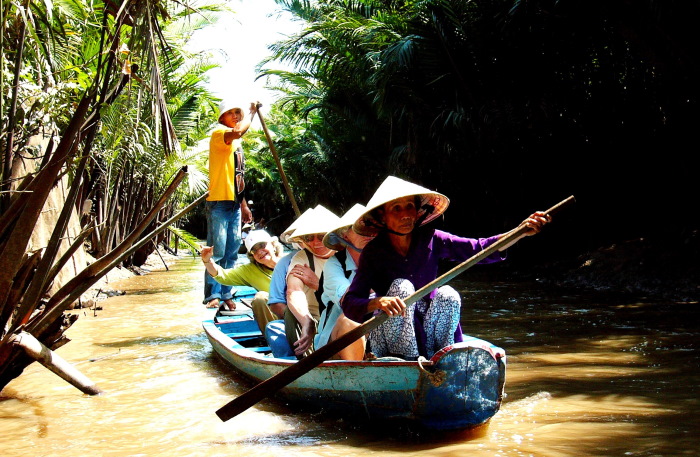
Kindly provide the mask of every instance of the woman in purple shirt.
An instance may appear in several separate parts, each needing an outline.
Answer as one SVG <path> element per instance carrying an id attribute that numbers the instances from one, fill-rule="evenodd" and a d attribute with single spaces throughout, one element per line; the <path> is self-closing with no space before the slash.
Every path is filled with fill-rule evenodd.
<path id="1" fill-rule="evenodd" d="M 395 356 L 412 361 L 421 356 L 429 358 L 440 349 L 463 340 L 459 322 L 461 303 L 459 294 L 450 286 L 442 286 L 423 299 L 407 307 L 403 300 L 415 291 L 437 278 L 439 262 L 443 260 L 462 262 L 497 241 L 502 235 L 476 239 L 460 237 L 423 225 L 442 215 L 450 201 L 443 195 L 391 176 L 383 182 L 367 205 L 367 212 L 360 217 L 352 229 L 363 235 L 378 234 L 363 251 L 355 278 L 341 301 L 344 315 L 357 322 L 363 322 L 380 310 L 393 317 L 367 335 L 371 351 L 376 357 Z M 536 212 L 523 222 L 532 229 L 525 236 L 536 234 L 549 219 L 543 212 Z M 481 262 L 490 263 L 503 260 L 504 256 L 499 251 Z M 376 298 L 368 298 L 373 290 L 376 294 Z"/>

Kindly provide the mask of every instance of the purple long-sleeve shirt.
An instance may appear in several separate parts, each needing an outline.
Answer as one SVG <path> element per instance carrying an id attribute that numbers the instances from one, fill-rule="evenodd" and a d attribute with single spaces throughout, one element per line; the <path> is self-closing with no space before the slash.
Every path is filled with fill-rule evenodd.
<path id="1" fill-rule="evenodd" d="M 498 240 L 498 235 L 487 238 L 476 239 L 459 237 L 443 231 L 421 227 L 413 231 L 411 245 L 405 258 L 391 247 L 387 232 L 383 232 L 367 244 L 362 253 L 356 275 L 341 302 L 344 315 L 357 322 L 363 322 L 369 318 L 367 307 L 371 290 L 375 291 L 377 296 L 384 296 L 395 279 L 401 278 L 410 280 L 417 290 L 437 278 L 439 262 L 445 260 L 462 263 Z M 497 262 L 506 258 L 502 252 L 496 252 L 479 263 L 483 264 Z M 435 290 L 429 297 L 434 297 Z"/>

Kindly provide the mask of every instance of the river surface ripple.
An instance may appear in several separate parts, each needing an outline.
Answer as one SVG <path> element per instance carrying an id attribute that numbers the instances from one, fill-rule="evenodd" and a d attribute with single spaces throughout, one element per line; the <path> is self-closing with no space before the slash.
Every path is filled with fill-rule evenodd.
<path id="1" fill-rule="evenodd" d="M 698 455 L 700 362 L 698 304 L 673 303 L 590 292 L 569 292 L 532 283 L 522 284 L 473 282 L 466 279 L 452 282 L 463 296 L 463 331 L 503 347 L 508 355 L 507 394 L 500 412 L 486 426 L 474 431 L 440 435 L 384 424 L 359 424 L 321 414 L 295 412 L 278 401 L 268 400 L 223 424 L 213 412 L 252 385 L 233 374 L 214 354 L 199 324 L 205 312 L 201 300 L 202 263 L 191 258 L 180 260 L 169 269 L 110 284 L 128 293 L 100 302 L 103 311 L 79 310 L 80 318 L 67 334 L 73 341 L 56 351 L 106 391 L 101 396 L 86 396 L 35 362 L 0 393 L 0 453 L 3 457 L 50 456 L 276 456 L 419 455 L 423 457 L 467 456 L 653 456 Z"/>

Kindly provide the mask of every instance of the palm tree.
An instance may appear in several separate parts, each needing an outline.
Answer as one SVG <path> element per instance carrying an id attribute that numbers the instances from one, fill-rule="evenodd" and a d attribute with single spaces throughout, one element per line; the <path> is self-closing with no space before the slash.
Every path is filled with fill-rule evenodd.
<path id="1" fill-rule="evenodd" d="M 319 201 L 337 212 L 343 212 L 356 202 L 347 199 L 349 189 L 362 188 L 368 194 L 373 183 L 387 166 L 387 156 L 380 152 L 391 148 L 392 125 L 378 118 L 373 103 L 373 89 L 366 83 L 374 65 L 368 53 L 371 48 L 365 42 L 370 36 L 377 42 L 383 41 L 385 31 L 370 17 L 374 10 L 365 6 L 363 2 L 313 2 L 277 1 L 280 5 L 308 23 L 308 27 L 297 35 L 271 46 L 272 56 L 262 64 L 278 61 L 297 66 L 296 71 L 263 70 L 260 74 L 277 78 L 277 88 L 286 94 L 277 103 L 284 122 L 304 123 L 303 137 L 297 138 L 297 132 L 288 131 L 296 137 L 286 135 L 284 126 L 276 125 L 280 132 L 278 149 L 282 150 L 288 162 L 286 167 L 296 190 L 310 198 L 301 198 L 302 206 L 311 206 Z M 344 169 L 344 174 L 333 173 L 334 169 Z"/>
<path id="2" fill-rule="evenodd" d="M 11 177 L 8 164 L 24 155 L 38 155 L 38 169 L 17 184 L 0 217 L 0 258 L 6 267 L 0 274 L 0 321 L 4 328 L 0 344 L 0 386 L 17 376 L 31 360 L 12 344 L 15 333 L 25 329 L 51 349 L 67 342 L 62 333 L 73 321 L 62 313 L 91 285 L 113 267 L 134 254 L 134 247 L 142 247 L 148 239 L 139 240 L 142 234 L 173 213 L 179 203 L 166 204 L 186 174 L 176 171 L 209 122 L 207 115 L 215 101 L 196 85 L 209 63 L 202 61 L 195 65 L 166 40 L 164 25 L 198 11 L 176 2 L 70 2 L 7 4 L 10 20 L 3 23 L 3 53 L 14 56 L 13 66 L 3 61 L 3 76 L 10 68 L 18 82 L 11 96 L 18 103 L 2 104 L 10 109 L 10 119 L 24 117 L 24 122 L 9 123 L 3 158 L 3 184 L 8 190 Z M 95 195 L 98 188 L 105 199 L 95 198 L 100 216 L 95 232 L 101 234 L 106 247 L 95 262 L 58 289 L 49 291 L 54 277 L 73 252 L 80 248 L 92 229 L 91 224 L 67 247 L 66 255 L 57 255 L 73 208 L 85 208 L 84 202 Z M 64 174 L 70 177 L 70 190 L 47 247 L 32 253 L 24 250 L 50 190 Z M 31 137 L 39 132 L 51 138 L 44 150 L 34 151 L 26 147 Z M 177 139 L 177 125 L 188 131 L 181 146 Z M 135 59 L 124 51 L 129 48 L 139 52 Z M 183 191 L 179 199 L 192 198 Z M 9 43 L 21 43 L 15 51 Z M 54 5 L 48 12 L 45 5 Z"/>
<path id="3" fill-rule="evenodd" d="M 167 99 L 165 117 L 170 120 L 163 122 L 163 112 L 153 109 L 153 103 L 146 103 L 153 91 L 150 84 L 134 85 L 125 97 L 103 110 L 103 129 L 121 134 L 101 137 L 99 160 L 102 165 L 93 172 L 91 188 L 86 196 L 93 202 L 96 230 L 92 242 L 92 252 L 98 256 L 110 251 L 138 222 L 136 208 L 150 207 L 159 193 L 182 166 L 192 166 L 188 179 L 188 190 L 177 193 L 173 205 L 169 205 L 158 219 L 164 220 L 171 216 L 175 207 L 182 202 L 191 200 L 206 191 L 205 175 L 202 171 L 202 163 L 197 163 L 200 141 L 207 137 L 207 130 L 215 120 L 213 106 L 216 101 L 205 89 L 203 83 L 205 72 L 214 67 L 208 56 L 188 56 L 184 50 L 186 40 L 201 23 L 184 23 L 184 19 L 174 17 L 161 33 L 170 37 L 169 45 L 161 44 L 163 51 L 158 58 L 162 81 L 163 98 Z M 140 265 L 154 248 L 153 243 L 137 253 L 136 258 L 126 259 L 126 263 Z M 182 138 L 171 148 L 166 137 Z M 158 135 L 159 131 L 170 131 L 166 136 Z M 151 58 L 143 55 L 139 60 Z"/>
<path id="4" fill-rule="evenodd" d="M 698 5 L 653 2 L 634 8 L 622 1 L 584 3 L 568 1 L 490 0 L 479 2 L 444 0 L 410 1 L 369 0 L 277 1 L 279 5 L 309 23 L 305 30 L 274 47 L 272 59 L 298 65 L 296 72 L 265 72 L 276 76 L 295 93 L 285 101 L 303 111 L 316 111 L 319 120 L 311 127 L 332 153 L 328 174 L 341 167 L 346 199 L 363 198 L 366 184 L 378 181 L 380 175 L 399 174 L 451 195 L 469 195 L 455 202 L 454 225 L 468 223 L 478 231 L 505 229 L 518 221 L 504 220 L 501 213 L 523 214 L 532 201 L 550 201 L 552 192 L 576 192 L 597 203 L 605 217 L 615 221 L 617 236 L 627 229 L 639 234 L 651 228 L 641 217 L 649 200 L 661 206 L 673 201 L 678 212 L 685 214 L 674 195 L 690 193 L 688 169 L 672 165 L 684 161 L 682 154 L 655 167 L 640 163 L 638 151 L 683 150 L 681 138 L 694 145 L 689 122 L 697 120 L 697 86 L 693 83 L 699 72 L 697 39 L 693 41 L 691 19 Z M 657 178 L 660 170 L 672 177 L 661 192 L 646 183 Z M 619 205 L 611 205 L 611 195 L 624 195 L 625 217 L 619 214 Z M 609 226 L 597 236 L 608 238 L 613 232 Z M 573 169 L 561 166 L 565 157 L 574 163 Z M 495 206 L 500 214 L 484 216 Z"/>

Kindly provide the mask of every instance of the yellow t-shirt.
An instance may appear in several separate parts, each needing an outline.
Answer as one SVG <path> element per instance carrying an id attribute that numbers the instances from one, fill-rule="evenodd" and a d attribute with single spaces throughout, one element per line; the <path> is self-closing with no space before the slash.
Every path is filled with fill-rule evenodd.
<path id="1" fill-rule="evenodd" d="M 229 129 L 217 129 L 212 134 L 210 139 L 209 166 L 209 194 L 207 201 L 236 201 L 235 180 L 235 155 L 234 153 L 241 144 L 241 139 L 236 139 L 230 144 L 226 144 L 224 140 L 224 133 Z"/>

